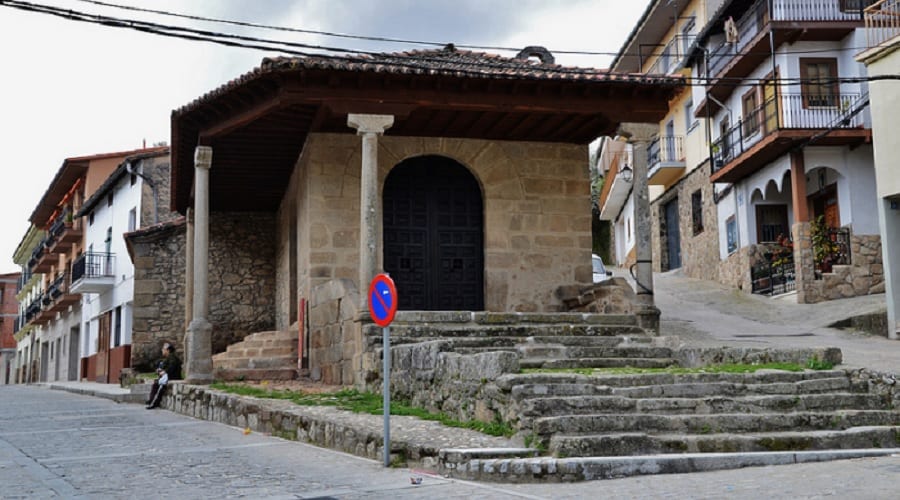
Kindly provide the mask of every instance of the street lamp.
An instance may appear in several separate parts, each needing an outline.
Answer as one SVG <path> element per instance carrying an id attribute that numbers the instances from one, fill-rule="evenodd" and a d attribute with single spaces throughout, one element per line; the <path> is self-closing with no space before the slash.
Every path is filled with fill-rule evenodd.
<path id="1" fill-rule="evenodd" d="M 617 175 L 617 177 L 620 177 L 623 181 L 627 183 L 631 183 L 633 176 L 633 169 L 627 165 L 624 165 Z"/>

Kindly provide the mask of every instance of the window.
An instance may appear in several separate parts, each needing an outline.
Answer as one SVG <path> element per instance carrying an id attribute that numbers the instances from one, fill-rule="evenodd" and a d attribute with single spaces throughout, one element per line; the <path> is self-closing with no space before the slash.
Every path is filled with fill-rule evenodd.
<path id="1" fill-rule="evenodd" d="M 129 212 L 128 227 L 128 232 L 132 232 L 135 231 L 137 222 L 136 219 L 137 219 L 136 212 L 136 208 L 132 208 Z"/>
<path id="2" fill-rule="evenodd" d="M 804 108 L 817 107 L 834 107 L 838 105 L 839 97 L 839 90 L 837 82 L 828 81 L 837 77 L 837 58 L 799 58 L 802 78 L 809 80 L 821 80 L 817 82 L 804 83 L 801 87 Z"/>
<path id="3" fill-rule="evenodd" d="M 112 206 L 113 202 L 113 194 L 112 192 L 108 194 L 107 199 L 107 206 L 110 207 Z"/>
<path id="4" fill-rule="evenodd" d="M 136 184 L 137 180 L 137 175 L 133 173 L 131 174 L 130 175 L 130 185 L 133 186 Z"/>
<path id="5" fill-rule="evenodd" d="M 691 45 L 693 40 L 691 35 L 694 30 L 695 26 L 695 20 L 692 14 L 689 21 L 683 26 L 681 31 L 682 41 L 682 51 L 684 55 L 688 54 Z"/>
<path id="6" fill-rule="evenodd" d="M 122 325 L 121 326 L 122 321 L 121 306 L 115 307 L 115 313 L 113 318 L 114 324 L 114 347 L 118 347 L 121 343 Z"/>
<path id="7" fill-rule="evenodd" d="M 726 219 L 726 226 L 727 248 L 728 253 L 731 254 L 737 250 L 737 229 L 735 217 L 732 215 Z"/>
<path id="8" fill-rule="evenodd" d="M 693 235 L 697 235 L 703 232 L 703 217 L 702 194 L 701 190 L 698 190 L 691 194 L 692 219 Z"/>
<path id="9" fill-rule="evenodd" d="M 93 211 L 89 214 L 88 221 L 89 225 L 93 225 L 94 221 L 94 213 Z"/>
<path id="10" fill-rule="evenodd" d="M 787 205 L 781 204 L 756 205 L 757 233 L 757 242 L 776 242 L 779 236 L 789 236 L 789 230 L 787 222 Z"/>
<path id="11" fill-rule="evenodd" d="M 743 127 L 744 136 L 749 136 L 755 133 L 759 130 L 758 107 L 759 102 L 757 89 L 755 87 L 742 96 L 742 106 L 743 114 L 742 114 L 744 122 Z"/>
<path id="12" fill-rule="evenodd" d="M 685 118 L 685 126 L 688 133 L 694 130 L 699 123 L 694 116 L 694 105 L 692 99 L 688 99 L 684 106 Z"/>

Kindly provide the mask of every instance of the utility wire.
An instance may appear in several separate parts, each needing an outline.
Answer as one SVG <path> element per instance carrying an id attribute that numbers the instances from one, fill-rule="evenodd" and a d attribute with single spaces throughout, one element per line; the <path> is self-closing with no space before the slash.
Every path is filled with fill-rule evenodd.
<path id="1" fill-rule="evenodd" d="M 0 5 L 27 11 L 51 15 L 71 20 L 119 28 L 130 29 L 153 34 L 195 41 L 205 41 L 233 47 L 279 52 L 296 56 L 360 63 L 375 63 L 421 70 L 421 65 L 403 60 L 448 63 L 446 59 L 420 55 L 406 56 L 289 42 L 160 24 L 133 19 L 126 19 L 99 15 L 17 0 L 0 0 Z M 729 78 L 669 76 L 632 73 L 623 81 L 634 82 L 656 82 L 662 79 L 684 82 L 687 86 L 708 85 L 712 83 L 723 84 L 734 87 L 755 86 L 764 83 L 775 83 L 785 86 L 810 84 L 857 83 L 881 80 L 900 80 L 900 75 L 881 75 L 873 77 L 800 78 L 754 79 L 735 77 Z M 481 76 L 493 75 L 487 70 L 494 69 L 510 69 L 507 65 L 487 61 L 467 60 L 453 66 L 451 70 L 462 75 Z M 604 76 L 610 74 L 609 70 L 544 65 L 533 68 L 542 72 L 563 75 Z M 317 50 L 334 51 L 353 55 L 337 56 L 313 52 Z"/>

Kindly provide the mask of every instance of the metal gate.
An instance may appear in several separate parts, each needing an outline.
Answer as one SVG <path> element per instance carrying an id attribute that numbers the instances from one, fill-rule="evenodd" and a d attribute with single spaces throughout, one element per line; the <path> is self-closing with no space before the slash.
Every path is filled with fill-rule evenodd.
<path id="1" fill-rule="evenodd" d="M 665 205 L 666 232 L 666 236 L 668 260 L 668 270 L 676 269 L 681 267 L 680 231 L 679 224 L 679 220 L 678 199 L 676 198 Z"/>
<path id="2" fill-rule="evenodd" d="M 406 160 L 392 169 L 385 182 L 383 202 L 384 267 L 397 285 L 400 310 L 483 310 L 483 277 L 484 271 L 483 248 L 483 205 L 480 188 L 476 180 L 466 168 L 449 158 L 437 156 L 423 156 Z"/>

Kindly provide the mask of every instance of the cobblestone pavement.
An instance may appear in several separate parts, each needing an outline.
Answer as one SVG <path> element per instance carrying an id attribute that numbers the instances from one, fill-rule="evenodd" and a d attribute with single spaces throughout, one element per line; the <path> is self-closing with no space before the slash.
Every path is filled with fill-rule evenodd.
<path id="1" fill-rule="evenodd" d="M 900 478 L 900 457 L 892 457 L 776 467 L 766 467 L 685 475 L 663 475 L 570 484 L 482 484 L 441 478 L 405 469 L 386 469 L 374 461 L 254 433 L 245 436 L 240 429 L 198 420 L 161 410 L 145 411 L 141 405 L 126 404 L 32 386 L 1 386 L 0 399 L 0 498 L 61 498 L 114 499 L 146 496 L 156 498 L 337 498 L 344 499 L 397 498 L 484 499 L 677 498 L 815 498 L 834 496 L 845 498 L 895 498 Z M 421 486 L 411 484 L 411 477 L 423 477 Z"/>

